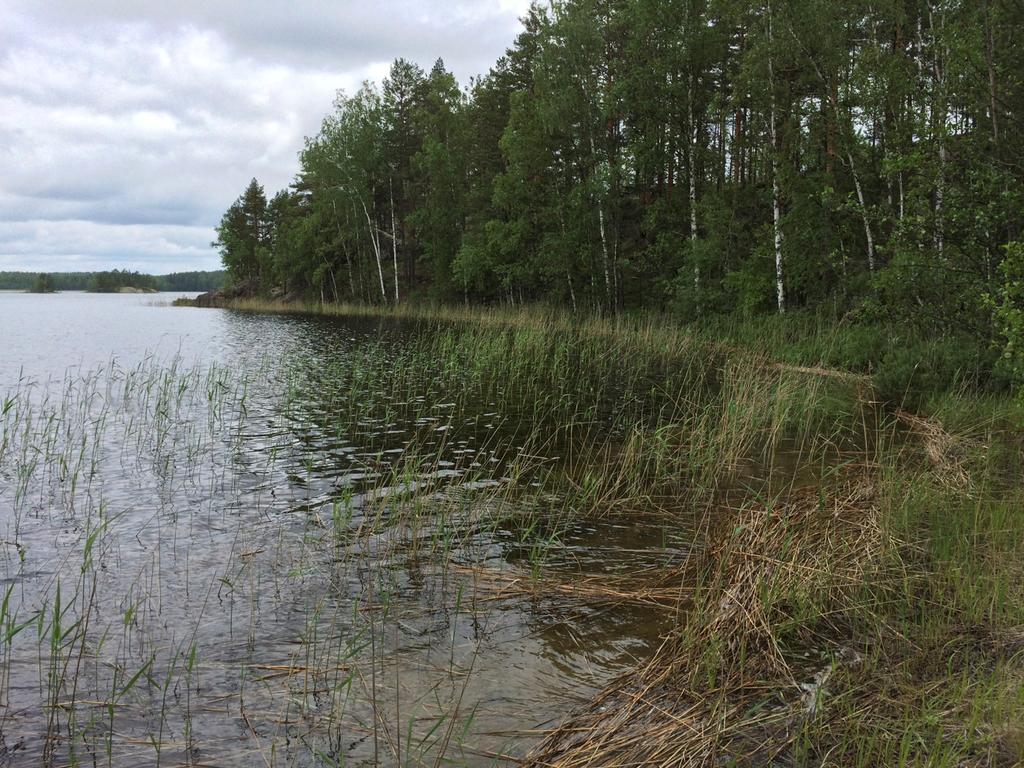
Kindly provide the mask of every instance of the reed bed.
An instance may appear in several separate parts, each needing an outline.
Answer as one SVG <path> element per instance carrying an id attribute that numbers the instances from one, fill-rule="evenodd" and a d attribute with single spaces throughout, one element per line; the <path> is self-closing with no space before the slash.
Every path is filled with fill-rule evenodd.
<path id="1" fill-rule="evenodd" d="M 0 612 L 0 734 L 11 756 L 42 765 L 197 765 L 487 764 L 525 761 L 536 765 L 935 764 L 1000 757 L 1014 749 L 1021 614 L 1020 489 L 987 468 L 994 431 L 944 443 L 967 479 L 949 484 L 949 465 L 932 461 L 920 424 L 875 402 L 862 378 L 778 364 L 766 349 L 741 349 L 643 319 L 570 320 L 550 312 L 392 311 L 373 333 L 348 340 L 337 354 L 282 353 L 211 366 L 151 358 L 43 382 L 24 381 L 4 396 L 0 426 L 0 568 L 6 584 Z M 935 663 L 941 651 L 970 665 L 961 677 Z M 375 311 L 335 306 L 318 311 L 379 319 Z M 953 721 L 967 712 L 973 726 L 957 730 Z M 514 648 L 521 677 L 508 678 Z"/>

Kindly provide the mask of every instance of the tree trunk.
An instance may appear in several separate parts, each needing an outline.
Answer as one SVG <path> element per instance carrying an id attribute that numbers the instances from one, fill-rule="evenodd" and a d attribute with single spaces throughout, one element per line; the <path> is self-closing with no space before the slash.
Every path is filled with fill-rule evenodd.
<path id="1" fill-rule="evenodd" d="M 992 137 L 994 146 L 998 148 L 999 138 L 999 133 L 997 115 L 997 85 L 994 61 L 994 34 L 991 13 L 990 1 L 986 0 L 984 4 L 986 35 L 986 61 L 988 76 Z"/>
<path id="2" fill-rule="evenodd" d="M 857 171 L 854 162 L 852 153 L 848 151 L 847 156 L 857 195 L 862 217 L 867 243 L 867 252 L 869 271 L 873 274 L 875 270 L 875 253 L 874 240 L 864 195 Z"/>
<path id="3" fill-rule="evenodd" d="M 610 308 L 612 304 L 612 292 L 609 256 L 605 223 L 605 218 L 602 199 L 603 181 L 599 182 L 601 187 L 596 196 L 596 203 L 599 225 L 599 233 L 601 243 L 606 300 Z M 591 151 L 594 162 L 594 171 L 598 170 L 597 156 L 595 143 L 592 134 L 590 140 Z"/>
<path id="4" fill-rule="evenodd" d="M 351 256 L 344 240 L 344 234 L 338 212 L 336 200 L 332 199 L 332 206 L 334 211 L 339 240 L 342 249 L 345 256 L 350 285 L 350 292 L 353 298 L 355 298 L 356 292 L 352 266 Z M 337 299 L 337 290 L 335 286 L 336 301 Z"/>
<path id="5" fill-rule="evenodd" d="M 781 196 L 779 178 L 777 122 L 774 71 L 771 48 L 773 43 L 772 36 L 772 27 L 771 4 L 767 3 L 768 38 L 769 50 L 768 56 L 769 86 L 771 92 L 770 105 L 770 129 L 772 182 L 774 246 L 775 254 L 777 305 L 779 314 L 785 314 L 785 295 L 783 265 L 783 234 L 781 226 Z"/>
<path id="6" fill-rule="evenodd" d="M 389 176 L 389 193 L 391 220 L 391 225 L 394 278 L 394 297 L 396 305 L 399 301 L 399 276 L 397 246 L 397 239 L 395 211 L 392 181 Z"/>
<path id="7" fill-rule="evenodd" d="M 902 223 L 905 213 L 905 199 L 904 194 L 903 173 L 901 169 L 897 174 L 899 201 L 899 219 Z"/>
<path id="8" fill-rule="evenodd" d="M 690 231 L 691 253 L 694 257 L 694 285 L 695 291 L 699 298 L 700 286 L 700 268 L 695 256 L 695 245 L 698 238 L 698 225 L 696 205 L 697 195 L 696 184 L 696 153 L 698 137 L 698 132 L 693 109 L 693 81 L 691 77 L 688 93 L 688 118 L 690 133 L 688 156 L 689 200 L 690 210 Z"/>
<path id="9" fill-rule="evenodd" d="M 939 52 L 939 45 L 936 33 L 933 8 L 929 2 L 929 24 L 932 47 L 932 64 L 935 94 L 932 107 L 932 122 L 938 146 L 938 156 L 939 164 L 935 195 L 935 226 L 934 239 L 937 256 L 944 259 L 944 204 L 946 180 L 947 153 L 945 140 L 947 111 L 945 99 L 944 74 Z"/>
<path id="10" fill-rule="evenodd" d="M 384 281 L 382 265 L 382 258 L 379 238 L 365 202 L 361 199 L 360 201 L 362 205 L 367 223 L 376 262 L 379 278 L 381 295 L 383 303 L 387 304 L 387 294 Z"/>

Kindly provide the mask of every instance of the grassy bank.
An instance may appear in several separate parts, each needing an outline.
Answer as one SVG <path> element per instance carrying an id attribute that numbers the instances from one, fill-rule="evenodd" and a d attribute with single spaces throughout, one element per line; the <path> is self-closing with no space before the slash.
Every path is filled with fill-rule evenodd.
<path id="1" fill-rule="evenodd" d="M 531 327 L 537 329 L 559 329 L 599 336 L 613 335 L 639 345 L 673 346 L 681 335 L 715 347 L 727 345 L 762 356 L 776 364 L 822 369 L 850 377 L 869 377 L 876 396 L 897 407 L 939 415 L 958 423 L 980 417 L 1024 423 L 1024 411 L 1009 396 L 1010 383 L 996 366 L 997 353 L 970 337 L 935 338 L 903 326 L 863 323 L 823 313 L 718 318 L 684 326 L 669 316 L 646 314 L 604 317 L 592 314 L 574 315 L 556 308 L 539 305 L 491 307 L 412 303 L 384 306 L 253 299 L 233 299 L 224 305 L 242 311 L 336 317 L 385 318 L 402 321 L 469 324 L 486 327 Z M 972 413 L 956 413 L 962 407 Z"/>
<path id="2" fill-rule="evenodd" d="M 868 372 L 825 367 L 835 340 L 802 332 L 790 353 L 769 328 L 763 338 L 673 327 L 652 318 L 586 319 L 532 310 L 479 313 L 470 309 L 310 307 L 323 314 L 386 320 L 335 357 L 282 352 L 240 367 L 203 369 L 153 362 L 69 380 L 47 397 L 28 387 L 4 400 L 0 471 L 15 482 L 1 500 L 11 512 L 7 573 L 26 580 L 27 599 L 3 601 L 0 694 L 7 701 L 35 688 L 44 718 L 32 724 L 53 764 L 202 763 L 213 758 L 278 765 L 312 763 L 601 765 L 1015 765 L 1024 754 L 1024 491 L 1021 443 L 1010 399 L 957 386 L 932 394 L 933 412 L 878 397 Z M 525 680 L 530 700 L 503 711 L 495 680 L 510 699 L 519 679 L 503 648 L 536 641 L 536 628 L 550 618 L 570 629 L 571 643 L 541 649 L 563 659 L 601 635 L 626 636 L 640 623 L 657 630 L 656 650 L 578 690 L 572 707 Z M 32 580 L 55 526 L 83 531 L 55 576 Z M 530 631 L 489 645 L 484 627 L 506 625 L 511 611 L 521 612 Z M 431 636 L 428 656 L 403 665 L 401 637 Z M 229 604 L 239 639 L 214 633 L 216 608 Z M 614 536 L 649 527 L 659 532 L 641 544 Z M 161 504 L 135 517 L 141 486 Z M 301 312 L 303 307 L 246 303 L 243 310 Z M 622 619 L 610 629 L 597 623 L 602 614 Z M 598 531 L 585 547 L 578 531 Z"/>

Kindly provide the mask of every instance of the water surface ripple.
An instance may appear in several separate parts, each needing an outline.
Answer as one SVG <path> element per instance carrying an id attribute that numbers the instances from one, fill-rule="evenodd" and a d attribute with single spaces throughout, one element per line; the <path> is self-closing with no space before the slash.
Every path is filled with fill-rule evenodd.
<path id="1" fill-rule="evenodd" d="M 526 587 L 536 576 L 561 580 L 670 565 L 684 557 L 683 533 L 655 520 L 577 521 L 548 512 L 561 502 L 530 491 L 538 477 L 522 468 L 523 434 L 536 432 L 528 405 L 500 408 L 495 382 L 484 382 L 457 401 L 404 353 L 410 338 L 427 330 L 392 323 L 170 308 L 166 296 L 64 295 L 0 294 L 0 319 L 7 336 L 0 372 L 4 408 L 0 448 L 0 577 L 5 598 L 0 623 L 0 763 L 256 765 L 414 764 L 445 751 L 458 763 L 487 765 L 524 752 L 540 731 L 655 648 L 670 619 L 658 609 L 568 599 Z M 538 473 L 559 460 L 560 446 L 551 442 L 551 455 L 534 457 Z M 379 373 L 382 361 L 403 375 L 403 387 Z"/>

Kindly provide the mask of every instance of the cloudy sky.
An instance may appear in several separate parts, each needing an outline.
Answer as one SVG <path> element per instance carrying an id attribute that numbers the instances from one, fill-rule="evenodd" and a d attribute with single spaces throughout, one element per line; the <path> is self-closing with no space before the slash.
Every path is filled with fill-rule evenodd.
<path id="1" fill-rule="evenodd" d="M 287 185 L 295 172 L 303 137 L 315 133 L 337 90 L 354 91 L 363 79 L 381 80 L 393 59 L 401 55 L 428 68 L 440 55 L 465 85 L 470 76 L 484 72 L 513 40 L 528 0 L 81 0 L 0 0 L 0 270 L 64 271 L 127 268 L 153 273 L 218 268 L 219 258 L 210 245 L 219 216 L 254 176 L 271 192 Z"/>

